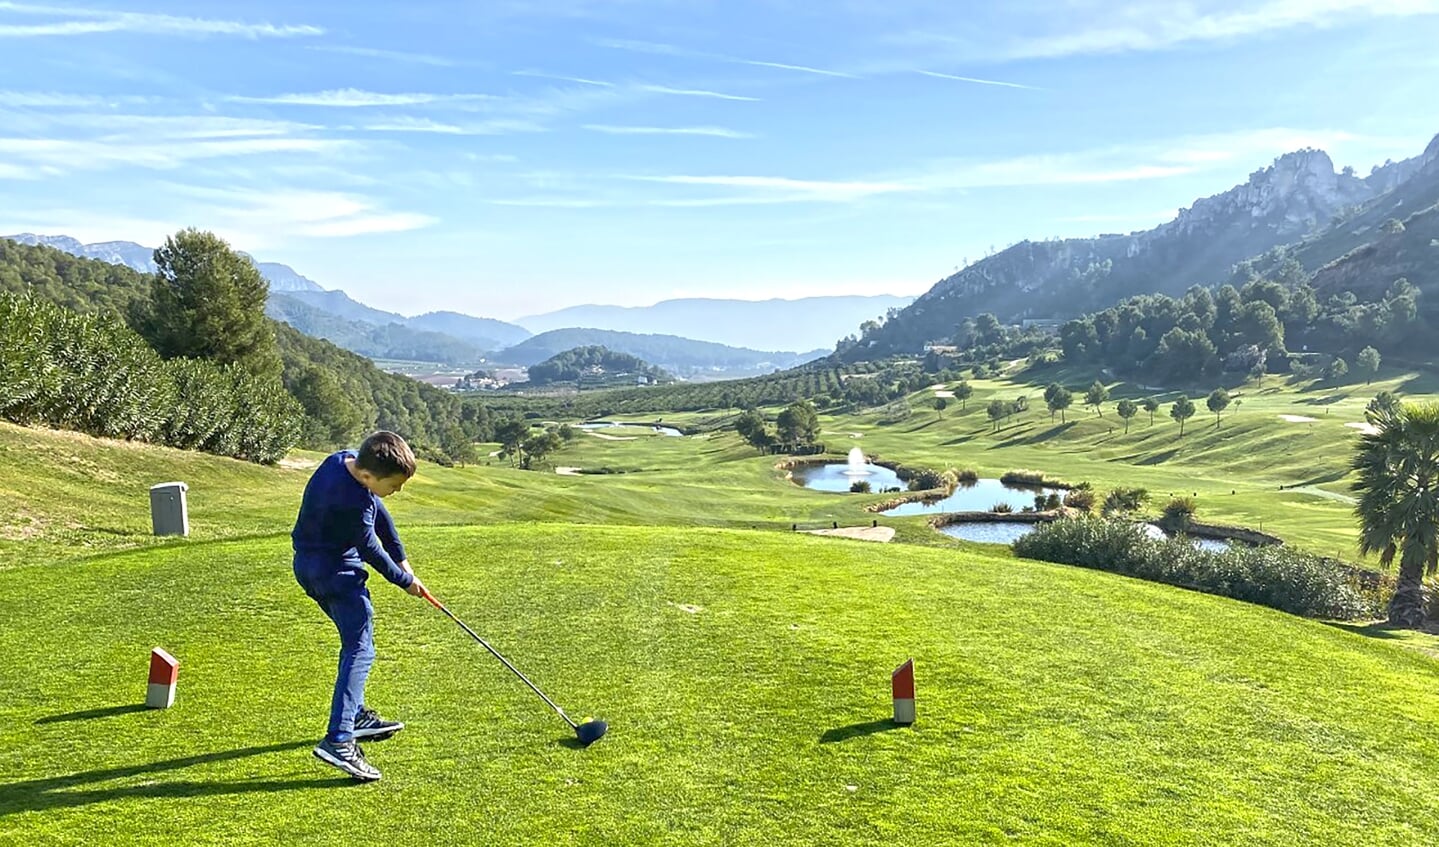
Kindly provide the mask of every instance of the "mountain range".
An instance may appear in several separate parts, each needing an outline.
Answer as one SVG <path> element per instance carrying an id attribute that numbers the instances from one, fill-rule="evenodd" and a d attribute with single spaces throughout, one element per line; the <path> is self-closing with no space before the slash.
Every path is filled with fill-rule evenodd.
<path id="1" fill-rule="evenodd" d="M 591 329 L 564 328 L 541 333 L 492 356 L 493 360 L 527 367 L 574 348 L 599 346 L 626 353 L 681 377 L 700 378 L 722 375 L 726 378 L 762 374 L 794 367 L 827 355 L 831 348 L 816 349 L 806 353 L 766 352 L 662 334 L 643 334 Z"/>
<path id="2" fill-rule="evenodd" d="M 780 346 L 829 349 L 836 337 L 867 319 L 908 303 L 912 298 L 839 296 L 757 302 L 715 299 L 669 300 L 649 307 L 577 306 L 527 319 L 543 337 L 555 329 L 571 330 L 569 335 L 552 335 L 529 348 L 515 348 L 533 335 L 530 327 L 444 310 L 411 317 L 371 307 L 338 290 L 328 290 L 283 264 L 258 262 L 244 253 L 272 286 L 266 314 L 299 330 L 370 358 L 426 361 L 455 365 L 535 363 L 567 348 L 551 348 L 556 338 L 586 339 L 576 344 L 603 344 L 618 352 L 649 359 L 645 352 L 659 354 L 658 363 L 680 375 L 739 376 L 784 367 L 819 356 L 771 349 Z M 125 241 L 84 244 L 71 236 L 24 233 L 2 237 L 29 245 L 40 245 L 153 274 L 153 249 Z M 739 338 L 755 339 L 753 348 L 732 341 Z M 551 351 L 536 357 L 533 350 Z M 681 328 L 695 333 L 687 338 Z"/>
<path id="3" fill-rule="evenodd" d="M 836 339 L 867 321 L 910 304 L 915 298 L 886 295 L 865 296 L 830 296 L 756 301 L 710 298 L 669 299 L 644 307 L 580 305 L 518 319 L 514 322 L 537 334 L 557 329 L 578 327 L 604 329 L 643 334 L 663 333 L 740 347 L 763 350 L 833 348 Z"/>
<path id="4" fill-rule="evenodd" d="M 1418 216 L 1429 221 L 1425 211 L 1439 201 L 1439 135 L 1418 156 L 1376 167 L 1365 179 L 1346 169 L 1337 172 L 1325 151 L 1305 149 L 1280 156 L 1269 166 L 1253 172 L 1246 183 L 1195 202 L 1170 221 L 1147 231 L 1048 241 L 1023 241 L 948 276 L 884 323 L 856 338 L 842 340 L 839 355 L 850 361 L 921 351 L 925 343 L 949 339 L 963 320 L 988 311 L 1007 323 L 1026 318 L 1064 319 L 1106 307 L 1129 296 L 1147 293 L 1178 295 L 1192 285 L 1217 285 L 1228 280 L 1235 265 L 1282 246 L 1312 274 L 1365 245 L 1383 253 L 1386 221 Z M 1412 247 L 1408 261 L 1393 265 L 1419 274 L 1439 261 L 1439 251 L 1426 246 Z M 1338 277 L 1332 271 L 1316 275 L 1316 287 Z M 1369 281 L 1382 288 L 1392 282 L 1392 277 Z"/>

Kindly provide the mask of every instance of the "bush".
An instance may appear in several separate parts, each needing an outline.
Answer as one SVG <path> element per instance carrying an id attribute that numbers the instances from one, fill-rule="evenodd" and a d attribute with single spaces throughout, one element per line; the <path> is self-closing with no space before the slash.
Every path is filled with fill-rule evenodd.
<path id="1" fill-rule="evenodd" d="M 1008 514 L 1013 512 L 1013 508 L 1009 503 L 1001 501 L 993 505 L 990 510 L 993 513 Z"/>
<path id="2" fill-rule="evenodd" d="M 130 439 L 213 453 L 262 463 L 278 461 L 299 439 L 303 410 L 277 379 L 257 377 L 238 364 L 217 365 L 209 361 L 178 358 L 165 361 L 134 332 L 112 318 L 100 315 L 82 315 L 52 304 L 25 297 L 0 294 L 0 336 L 7 340 L 0 352 L 0 417 L 24 424 L 42 423 L 104 437 Z"/>
<path id="3" fill-rule="evenodd" d="M 1091 488 L 1085 488 L 1077 488 L 1068 492 L 1063 499 L 1063 504 L 1068 508 L 1084 512 L 1092 512 L 1097 498 Z"/>
<path id="4" fill-rule="evenodd" d="M 854 480 L 848 490 L 853 493 L 869 493 L 873 490 L 870 482 L 866 480 Z"/>
<path id="5" fill-rule="evenodd" d="M 1014 542 L 1013 550 L 1022 557 L 1103 570 L 1206 592 L 1310 617 L 1348 619 L 1371 617 L 1380 612 L 1379 598 L 1367 596 L 1348 570 L 1336 562 L 1279 547 L 1240 547 L 1222 552 L 1201 550 L 1182 536 L 1163 541 L 1150 538 L 1137 523 L 1086 516 L 1044 524 Z"/>
<path id="6" fill-rule="evenodd" d="M 1109 515 L 1132 512 L 1139 510 L 1150 496 L 1145 488 L 1126 488 L 1120 487 L 1112 490 L 1106 497 L 1101 507 L 1102 514 Z"/>
<path id="7" fill-rule="evenodd" d="M 979 479 L 979 475 L 975 470 L 966 468 L 958 471 L 956 475 L 957 481 L 962 484 L 969 484 L 976 483 Z"/>
<path id="8" fill-rule="evenodd" d="M 931 468 L 925 468 L 912 471 L 907 481 L 909 491 L 947 488 L 947 483 L 944 473 Z"/>
<path id="9" fill-rule="evenodd" d="M 1050 476 L 1040 471 L 1024 469 L 1006 471 L 1000 478 L 1002 483 L 1007 485 L 1061 488 L 1072 488 L 1073 486 L 1059 479 Z"/>
<path id="10" fill-rule="evenodd" d="M 1198 506 L 1192 497 L 1173 497 L 1164 508 L 1159 523 L 1162 528 L 1171 533 L 1181 533 L 1187 531 L 1191 525 Z"/>

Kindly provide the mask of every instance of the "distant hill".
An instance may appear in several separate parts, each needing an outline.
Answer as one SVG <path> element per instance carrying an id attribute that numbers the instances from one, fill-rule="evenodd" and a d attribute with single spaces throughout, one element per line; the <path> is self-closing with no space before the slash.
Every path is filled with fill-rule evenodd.
<path id="1" fill-rule="evenodd" d="M 832 349 L 835 339 L 856 331 L 861 323 L 910 304 L 914 297 L 878 296 L 840 296 L 756 301 L 699 298 L 671 299 L 645 307 L 582 305 L 520 319 L 514 322 L 537 334 L 563 328 L 590 328 L 645 334 L 660 333 L 744 348 L 762 350 L 783 347 L 801 350 L 820 348 Z"/>
<path id="2" fill-rule="evenodd" d="M 498 350 L 521 342 L 532 336 L 528 330 L 510 323 L 488 318 L 480 318 L 449 311 L 440 311 L 423 314 L 410 318 L 405 322 L 412 328 L 445 334 L 463 340 L 487 350 Z"/>
<path id="3" fill-rule="evenodd" d="M 0 237 L 24 244 L 49 246 L 77 256 L 125 266 L 143 273 L 154 273 L 153 248 L 126 241 L 118 241 L 84 244 L 72 237 L 63 235 L 53 236 L 23 233 Z M 270 284 L 271 291 L 322 291 L 322 287 L 283 264 L 255 262 L 253 256 L 240 252 L 253 263 Z"/>
<path id="4" fill-rule="evenodd" d="M 375 324 L 357 320 L 347 320 L 308 303 L 293 293 L 272 292 L 266 306 L 266 314 L 277 321 L 287 323 L 305 335 L 329 341 L 342 348 L 373 359 L 390 359 L 435 362 L 449 364 L 472 365 L 483 361 L 487 348 L 475 345 L 449 335 L 421 330 L 402 323 Z"/>
<path id="5" fill-rule="evenodd" d="M 595 345 L 566 350 L 529 367 L 529 383 L 535 385 L 546 385 L 557 382 L 575 382 L 582 388 L 606 387 L 611 386 L 671 382 L 673 377 L 662 369 L 651 365 L 638 357 Z"/>
<path id="6" fill-rule="evenodd" d="M 949 339 L 964 318 L 990 311 L 1007 323 L 1023 318 L 1067 318 L 1102 308 L 1127 297 L 1144 293 L 1180 294 L 1193 284 L 1212 285 L 1226 280 L 1235 264 L 1285 244 L 1323 245 L 1298 254 L 1310 271 L 1366 240 L 1362 231 L 1347 243 L 1342 239 L 1320 240 L 1325 233 L 1352 219 L 1350 230 L 1373 226 L 1393 213 L 1380 207 L 1417 189 L 1439 144 L 1438 138 L 1422 156 L 1376 168 L 1366 179 L 1350 171 L 1336 172 L 1329 156 L 1321 150 L 1303 150 L 1279 156 L 1270 166 L 1254 172 L 1246 183 L 1211 197 L 1200 199 L 1170 222 L 1144 232 L 1041 242 L 1025 241 L 971 265 L 942 280 L 898 314 L 853 343 L 842 343 L 841 357 L 853 361 L 921 351 L 925 342 Z"/>
<path id="7" fill-rule="evenodd" d="M 495 363 L 530 366 L 568 350 L 581 347 L 602 346 L 611 351 L 631 355 L 685 378 L 732 378 L 787 369 L 825 355 L 827 349 L 802 353 L 758 351 L 661 334 L 642 334 L 590 329 L 560 329 L 539 334 L 519 344 L 493 354 L 490 358 Z"/>

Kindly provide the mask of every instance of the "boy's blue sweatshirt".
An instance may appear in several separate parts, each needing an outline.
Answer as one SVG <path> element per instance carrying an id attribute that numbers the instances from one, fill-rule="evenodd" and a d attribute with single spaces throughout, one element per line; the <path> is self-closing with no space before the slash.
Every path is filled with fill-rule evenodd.
<path id="1" fill-rule="evenodd" d="M 344 450 L 327 457 L 316 470 L 307 484 L 292 536 L 296 562 L 336 571 L 358 568 L 361 561 L 368 563 L 390 582 L 407 589 L 415 578 L 396 564 L 406 560 L 405 552 L 396 532 L 393 521 L 382 502 L 351 475 L 344 460 L 357 457 L 354 450 Z"/>

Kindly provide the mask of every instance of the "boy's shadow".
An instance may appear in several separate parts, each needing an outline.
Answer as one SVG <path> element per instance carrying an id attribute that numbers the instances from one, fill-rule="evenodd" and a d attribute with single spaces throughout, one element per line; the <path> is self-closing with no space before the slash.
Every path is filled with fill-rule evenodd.
<path id="1" fill-rule="evenodd" d="M 87 789 L 81 787 L 107 781 L 179 770 L 200 765 L 274 753 L 298 750 L 311 745 L 314 741 L 293 741 L 210 753 L 155 762 L 88 771 L 67 775 L 0 784 L 0 818 L 18 813 L 66 808 L 129 798 L 177 798 L 354 785 L 361 783 L 346 777 L 329 778 L 222 781 L 183 780 Z"/>

